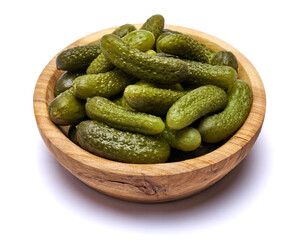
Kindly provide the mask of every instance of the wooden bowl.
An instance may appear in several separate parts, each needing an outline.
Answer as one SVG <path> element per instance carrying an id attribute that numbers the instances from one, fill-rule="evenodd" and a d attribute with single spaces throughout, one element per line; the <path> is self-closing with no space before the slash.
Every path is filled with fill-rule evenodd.
<path id="1" fill-rule="evenodd" d="M 244 159 L 254 144 L 260 132 L 264 119 L 266 105 L 265 90 L 259 74 L 247 58 L 231 46 L 223 41 L 205 33 L 183 27 L 166 25 L 167 28 L 182 32 L 205 44 L 216 51 L 225 50 L 233 52 L 239 61 L 239 78 L 245 80 L 251 85 L 253 93 L 253 104 L 249 115 L 245 123 L 231 138 L 220 147 L 212 152 L 202 156 L 182 161 L 158 164 L 128 164 L 109 160 L 96 156 L 82 149 L 69 140 L 60 128 L 50 121 L 47 108 L 54 97 L 54 86 L 56 81 L 63 72 L 56 69 L 56 55 L 47 65 L 42 72 L 36 84 L 33 101 L 36 120 L 39 131 L 45 143 L 58 162 L 83 182 L 99 192 L 121 199 L 137 202 L 165 202 L 185 198 L 203 190 L 220 180 Z M 76 41 L 64 49 L 81 45 L 97 43 L 102 36 L 111 32 L 116 28 L 111 28 L 91 34 Z M 140 23 L 135 26 L 140 27 Z"/>

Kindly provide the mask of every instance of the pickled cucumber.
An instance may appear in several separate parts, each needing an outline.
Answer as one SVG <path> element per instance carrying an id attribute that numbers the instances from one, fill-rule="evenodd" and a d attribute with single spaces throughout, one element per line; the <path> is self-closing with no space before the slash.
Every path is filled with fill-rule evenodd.
<path id="1" fill-rule="evenodd" d="M 139 81 L 134 84 L 135 85 L 149 87 L 159 88 L 164 89 L 181 90 L 185 90 L 184 89 L 180 83 L 172 84 L 165 84 L 153 83 L 142 80 Z"/>
<path id="2" fill-rule="evenodd" d="M 56 82 L 54 89 L 54 95 L 56 96 L 63 92 L 72 87 L 73 83 L 74 80 L 79 76 L 85 74 L 83 73 L 77 73 L 65 71 L 59 78 Z"/>
<path id="3" fill-rule="evenodd" d="M 50 104 L 48 110 L 50 118 L 55 124 L 62 125 L 71 125 L 76 123 L 80 121 L 86 117 L 85 108 L 85 101 L 79 99 L 75 97 L 74 91 L 73 87 L 69 89 L 58 95 Z"/>
<path id="4" fill-rule="evenodd" d="M 137 85 L 130 85 L 125 88 L 124 97 L 129 106 L 138 111 L 152 114 L 157 115 L 165 115 L 170 107 L 181 97 L 186 94 L 186 91 L 179 91 L 168 89 L 163 89 L 152 87 Z"/>
<path id="5" fill-rule="evenodd" d="M 122 25 L 113 31 L 112 34 L 114 34 L 122 38 L 123 37 L 129 33 L 137 29 L 136 28 L 134 25 L 130 24 L 125 24 L 123 25 Z"/>
<path id="6" fill-rule="evenodd" d="M 151 135 L 159 134 L 164 130 L 165 126 L 161 118 L 156 116 L 144 113 L 131 111 L 124 108 L 103 97 L 96 96 L 88 99 L 85 107 L 88 117 L 92 119 L 105 123 L 110 126 L 122 130 L 132 132 L 136 132 Z"/>
<path id="7" fill-rule="evenodd" d="M 144 52 L 151 49 L 154 45 L 155 39 L 154 35 L 150 31 L 142 30 L 136 30 L 129 33 L 122 38 L 125 41 L 133 47 L 139 50 Z M 96 73 L 103 73 L 108 71 L 112 69 L 114 66 L 103 54 L 99 54 L 99 56 L 92 61 L 92 62 L 87 69 L 87 73 L 89 74 Z"/>
<path id="8" fill-rule="evenodd" d="M 161 163 L 166 162 L 170 154 L 170 147 L 166 141 L 156 136 L 147 136 L 137 133 L 126 132 L 112 128 L 103 123 L 91 120 L 87 120 L 80 123 L 77 127 L 77 139 L 80 145 L 86 150 L 99 156 L 114 160 L 128 163 L 145 164 Z"/>
<path id="9" fill-rule="evenodd" d="M 196 149 L 200 146 L 201 142 L 201 136 L 199 132 L 196 128 L 190 127 L 186 127 L 180 130 L 175 130 L 171 129 L 165 124 L 166 126 L 164 130 L 160 135 L 163 138 L 168 142 L 170 146 L 176 149 L 183 151 L 192 151 Z"/>
<path id="10" fill-rule="evenodd" d="M 96 45 L 87 45 L 74 47 L 66 50 L 62 52 L 58 55 L 56 59 L 56 63 L 57 69 L 61 70 L 70 71 L 85 71 L 86 69 L 90 64 L 100 53 L 101 52 L 99 44 L 94 44 Z"/>
<path id="11" fill-rule="evenodd" d="M 155 37 L 156 40 L 162 32 L 164 28 L 164 17 L 162 15 L 156 14 L 147 19 L 145 23 L 142 25 L 141 29 L 149 31 L 153 33 Z"/>
<path id="12" fill-rule="evenodd" d="M 211 61 L 211 65 L 229 66 L 235 69 L 236 73 L 238 70 L 238 62 L 235 56 L 232 52 L 226 51 L 220 51 L 215 54 L 214 55 Z"/>
<path id="13" fill-rule="evenodd" d="M 79 145 L 78 141 L 77 140 L 76 134 L 77 130 L 76 128 L 77 124 L 72 124 L 74 125 L 71 125 L 68 131 L 68 137 L 71 141 L 77 145 Z"/>
<path id="14" fill-rule="evenodd" d="M 185 83 L 194 85 L 198 86 L 207 85 L 215 85 L 224 89 L 227 89 L 237 78 L 237 73 L 232 67 L 226 66 L 214 66 L 210 64 L 207 64 L 195 61 L 185 60 L 186 63 L 188 67 L 188 77 L 185 79 Z"/>
<path id="15" fill-rule="evenodd" d="M 199 118 L 211 113 L 222 110 L 226 107 L 227 101 L 227 96 L 226 92 L 222 89 L 216 86 L 210 85 L 205 85 L 207 86 L 202 86 L 191 91 L 186 94 L 174 103 L 168 111 L 166 119 L 167 121 L 167 125 L 172 129 L 178 130 L 183 128 L 189 125 Z"/>
<path id="16" fill-rule="evenodd" d="M 135 78 L 127 74 L 123 71 L 119 69 L 114 69 L 114 70 L 104 73 L 93 74 L 89 74 L 77 77 L 74 81 L 73 85 L 75 96 L 81 99 L 86 99 L 90 97 L 97 96 L 110 97 L 116 95 L 124 90 L 127 85 L 132 84 L 135 80 Z"/>
<path id="17" fill-rule="evenodd" d="M 246 119 L 249 113 L 252 103 L 252 91 L 249 85 L 245 81 L 241 80 L 237 80 L 228 90 L 228 104 L 225 109 L 221 112 L 217 114 L 204 118 L 200 123 L 198 129 L 202 137 L 203 141 L 210 143 L 215 143 L 220 141 L 229 137 L 240 128 Z"/>
<path id="18" fill-rule="evenodd" d="M 158 43 L 158 47 L 162 52 L 178 56 L 185 59 L 193 60 L 205 63 L 209 63 L 210 55 L 212 50 L 207 48 L 205 45 L 198 42 L 189 36 L 184 34 L 179 34 L 173 33 L 175 34 L 170 34 L 162 38 Z"/>
<path id="19" fill-rule="evenodd" d="M 151 49 L 153 46 L 155 42 L 155 37 L 153 33 L 149 31 L 145 30 L 136 30 L 132 32 L 131 32 L 122 38 L 125 41 L 133 47 L 143 52 L 145 52 Z"/>
<path id="20" fill-rule="evenodd" d="M 101 39 L 101 49 L 103 53 L 115 66 L 136 77 L 144 80 L 161 83 L 170 84 L 181 82 L 187 77 L 188 71 L 187 65 L 184 61 L 177 59 L 160 57 L 151 55 L 140 51 L 134 48 L 124 41 L 115 35 L 111 34 L 106 34 Z"/>

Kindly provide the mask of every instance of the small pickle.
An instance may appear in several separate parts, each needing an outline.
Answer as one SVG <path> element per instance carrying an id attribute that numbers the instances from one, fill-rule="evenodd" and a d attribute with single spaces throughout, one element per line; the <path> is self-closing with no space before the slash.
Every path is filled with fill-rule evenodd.
<path id="1" fill-rule="evenodd" d="M 227 101 L 227 96 L 226 92 L 222 89 L 218 87 L 211 85 L 205 85 L 207 86 L 202 86 L 191 91 L 186 94 L 174 103 L 168 111 L 166 119 L 167 121 L 167 125 L 172 129 L 178 130 L 183 128 L 189 125 L 199 118 L 211 113 L 222 110 L 226 107 Z"/>
<path id="2" fill-rule="evenodd" d="M 152 114 L 161 116 L 166 114 L 169 108 L 181 97 L 186 94 L 186 91 L 180 91 L 168 89 L 162 89 L 153 87 L 149 87 L 138 85 L 130 85 L 126 87 L 124 93 L 124 97 L 129 106 L 138 111 Z"/>
<path id="3" fill-rule="evenodd" d="M 213 57 L 211 61 L 211 65 L 229 66 L 235 69 L 236 73 L 238 70 L 238 62 L 235 56 L 232 52 L 226 51 L 218 51 Z"/>
<path id="4" fill-rule="evenodd" d="M 164 17 L 162 15 L 156 14 L 158 15 L 154 15 L 147 19 L 147 21 L 142 25 L 141 29 L 149 31 L 153 33 L 155 37 L 156 40 L 162 32 L 164 28 Z"/>
<path id="5" fill-rule="evenodd" d="M 144 30 L 136 30 L 129 33 L 122 38 L 123 40 L 133 47 L 143 52 L 145 52 L 149 50 L 153 47 L 155 40 L 155 38 L 152 32 Z M 101 53 L 98 57 L 94 59 L 87 69 L 87 73 L 89 74 L 96 73 L 103 73 L 109 71 L 115 66 Z"/>
<path id="6" fill-rule="evenodd" d="M 122 38 L 123 37 L 129 33 L 137 29 L 136 28 L 134 25 L 130 24 L 125 24 L 123 25 L 122 25 L 113 31 L 112 34 L 114 34 Z"/>
<path id="7" fill-rule="evenodd" d="M 201 142 L 201 136 L 199 132 L 196 128 L 190 127 L 186 127 L 180 130 L 175 130 L 171 129 L 165 124 L 166 126 L 164 130 L 160 135 L 163 138 L 170 144 L 170 146 L 176 149 L 183 151 L 192 151 L 196 149 L 200 146 Z"/>
<path id="8" fill-rule="evenodd" d="M 85 71 L 86 69 L 90 64 L 101 52 L 99 44 L 94 44 L 96 45 L 87 45 L 70 48 L 62 52 L 58 55 L 56 59 L 56 63 L 57 69 L 61 70 L 70 71 Z"/>
<path id="9" fill-rule="evenodd" d="M 99 96 L 87 99 L 87 102 L 85 106 L 86 112 L 89 118 L 105 123 L 110 126 L 125 131 L 142 133 L 148 135 L 155 135 L 160 133 L 164 130 L 165 126 L 161 118 L 156 116 L 144 113 L 132 111 L 126 109 L 105 98 Z"/>
<path id="10" fill-rule="evenodd" d="M 50 118 L 55 124 L 62 125 L 71 125 L 77 123 L 86 117 L 85 108 L 85 101 L 82 100 L 75 97 L 74 91 L 73 87 L 69 89 L 58 95 L 50 104 L 48 110 Z"/>
<path id="11" fill-rule="evenodd" d="M 74 80 L 79 76 L 83 75 L 85 73 L 77 73 L 65 71 L 59 78 L 56 82 L 54 89 L 54 95 L 56 96 L 63 92 L 72 87 L 73 83 Z"/>
<path id="12" fill-rule="evenodd" d="M 181 58 L 186 59 L 197 61 L 205 63 L 209 63 L 210 55 L 212 50 L 207 48 L 205 45 L 198 42 L 189 36 L 184 34 L 179 34 L 173 33 L 175 34 L 170 34 L 164 37 L 158 42 L 158 46 L 159 50 L 165 53 L 166 53 L 178 56 Z"/>
<path id="13" fill-rule="evenodd" d="M 132 84 L 136 79 L 127 74 L 123 71 L 119 69 L 114 69 L 114 70 L 104 73 L 93 74 L 89 74 L 77 77 L 74 81 L 73 85 L 75 96 L 81 99 L 86 99 L 90 97 L 98 96 L 109 97 L 116 95 L 120 93 L 124 90 L 127 85 Z"/>
<path id="14" fill-rule="evenodd" d="M 214 66 L 210 64 L 207 64 L 195 61 L 187 60 L 185 60 L 186 63 L 188 67 L 188 77 L 185 79 L 185 83 L 194 85 L 198 86 L 207 85 L 215 85 L 224 89 L 228 89 L 228 88 L 237 78 L 237 73 L 232 67 L 228 66 Z"/>
<path id="15" fill-rule="evenodd" d="M 101 157 L 104 157 L 112 160 L 129 163 L 142 164 L 165 163 L 170 155 L 170 147 L 166 141 L 156 136 L 146 136 L 142 134 L 126 132 L 112 128 L 105 124 L 97 121 L 89 120 L 81 122 L 77 127 L 77 139 L 81 147 L 88 151 Z"/>
<path id="16" fill-rule="evenodd" d="M 198 129 L 204 141 L 210 143 L 215 143 L 225 139 L 229 137 L 234 133 L 240 128 L 247 118 L 252 104 L 252 91 L 249 85 L 245 81 L 241 80 L 237 80 L 228 90 L 228 103 L 225 109 L 221 112 L 205 118 L 199 123 Z"/>
<path id="17" fill-rule="evenodd" d="M 145 80 L 149 81 L 162 83 L 166 84 L 170 84 L 182 82 L 187 76 L 188 72 L 187 64 L 185 62 L 178 59 L 160 57 L 151 55 L 140 51 L 134 48 L 124 41 L 115 35 L 111 34 L 106 34 L 101 39 L 101 49 L 103 53 L 115 66 L 136 77 Z"/>

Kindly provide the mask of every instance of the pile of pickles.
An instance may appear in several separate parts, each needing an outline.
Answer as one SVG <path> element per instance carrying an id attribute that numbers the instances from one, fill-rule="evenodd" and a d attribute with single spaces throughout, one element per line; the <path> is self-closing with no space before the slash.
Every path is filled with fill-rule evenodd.
<path id="1" fill-rule="evenodd" d="M 222 144 L 240 128 L 248 116 L 252 103 L 252 90 L 246 82 L 238 78 L 238 62 L 233 53 L 226 51 L 216 52 L 186 34 L 165 28 L 165 18 L 161 15 L 152 15 L 138 30 L 133 24 L 124 24 L 109 34 L 103 35 L 97 44 L 80 46 L 68 49 L 60 53 L 56 59 L 57 69 L 65 71 L 56 82 L 54 90 L 55 97 L 49 106 L 49 116 L 53 123 L 63 126 L 70 126 L 68 136 L 76 144 L 95 155 L 116 161 L 139 164 L 148 164 L 178 161 L 202 155 L 214 150 Z"/>

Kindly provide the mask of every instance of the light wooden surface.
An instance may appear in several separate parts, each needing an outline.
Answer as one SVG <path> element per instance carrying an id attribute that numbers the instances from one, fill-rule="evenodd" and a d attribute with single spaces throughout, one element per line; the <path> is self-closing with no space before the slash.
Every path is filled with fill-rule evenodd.
<path id="1" fill-rule="evenodd" d="M 55 82 L 63 72 L 56 69 L 55 61 L 56 55 L 47 65 L 42 72 L 36 84 L 33 101 L 35 115 L 38 128 L 45 143 L 58 162 L 83 182 L 100 192 L 121 199 L 139 202 L 162 202 L 180 199 L 193 195 L 207 188 L 222 178 L 244 159 L 254 144 L 260 132 L 264 120 L 266 105 L 265 90 L 260 77 L 256 70 L 245 56 L 228 44 L 221 40 L 202 32 L 178 26 L 167 25 L 164 27 L 185 33 L 215 50 L 227 50 L 233 52 L 239 61 L 239 78 L 245 80 L 251 85 L 253 93 L 253 103 L 249 116 L 244 124 L 226 143 L 216 150 L 203 156 L 178 162 L 148 165 L 129 164 L 110 161 L 87 152 L 71 142 L 57 126 L 50 121 L 48 114 L 48 106 L 54 97 L 53 93 Z M 110 28 L 89 35 L 71 44 L 66 48 L 98 42 L 102 35 L 113 32 L 114 28 Z"/>

